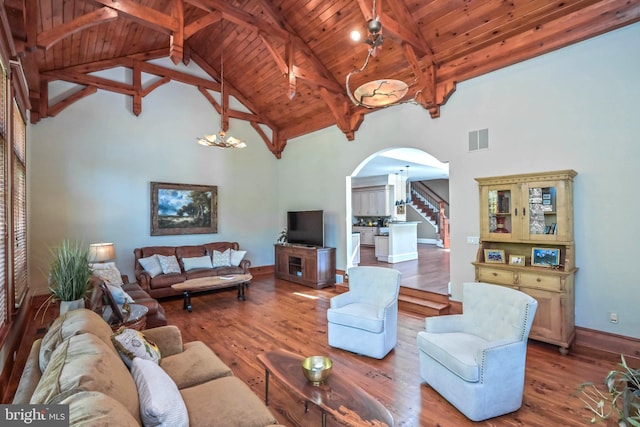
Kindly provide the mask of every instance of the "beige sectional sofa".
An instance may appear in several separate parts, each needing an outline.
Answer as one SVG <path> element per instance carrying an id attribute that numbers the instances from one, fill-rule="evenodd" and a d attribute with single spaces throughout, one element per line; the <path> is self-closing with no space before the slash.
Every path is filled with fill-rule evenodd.
<path id="1" fill-rule="evenodd" d="M 188 414 L 188 424 L 192 426 L 259 427 L 277 424 L 276 420 L 260 398 L 227 367 L 207 345 L 199 341 L 183 343 L 180 331 L 177 327 L 169 325 L 143 331 L 144 335 L 158 346 L 161 355 L 160 366 L 163 378 L 168 376 L 177 395 L 166 396 L 167 387 L 158 387 L 144 396 L 112 341 L 112 330 L 100 316 L 90 310 L 80 309 L 68 312 L 54 321 L 44 337 L 34 342 L 13 401 L 14 404 L 69 404 L 70 426 L 140 426 L 152 405 L 148 404 L 149 395 L 160 402 L 168 397 L 176 404 L 160 405 L 168 408 L 183 406 Z"/>

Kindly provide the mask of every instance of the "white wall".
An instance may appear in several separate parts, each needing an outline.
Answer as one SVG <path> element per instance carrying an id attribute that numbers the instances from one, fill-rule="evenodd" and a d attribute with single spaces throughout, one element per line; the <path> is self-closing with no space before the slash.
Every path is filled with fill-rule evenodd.
<path id="1" fill-rule="evenodd" d="M 640 121 L 638 117 L 640 54 L 636 44 L 640 37 L 640 23 L 605 35 L 461 84 L 434 121 L 423 108 L 408 104 L 381 110 L 367 116 L 351 143 L 334 127 L 290 141 L 278 169 L 278 194 L 280 210 L 301 204 L 336 212 L 345 209 L 345 192 L 343 176 L 350 175 L 362 160 L 392 144 L 419 148 L 450 164 L 451 244 L 451 275 L 454 297 L 460 298 L 460 284 L 474 279 L 473 261 L 478 246 L 466 244 L 466 236 L 479 236 L 478 187 L 474 178 L 478 177 L 574 168 L 578 173 L 574 187 L 576 262 L 580 269 L 576 278 L 576 325 L 640 338 L 640 312 L 636 306 L 640 296 L 637 240 L 640 236 L 640 225 L 636 218 L 640 205 L 636 189 L 640 174 L 636 164 L 640 158 Z M 490 150 L 468 153 L 468 130 L 489 128 Z M 345 221 L 334 223 L 336 235 L 327 238 L 337 242 L 338 268 L 344 268 L 346 262 Z M 304 184 L 321 191 L 299 194 L 300 180 L 293 179 L 304 170 Z M 608 322 L 608 311 L 617 311 L 620 320 L 617 326 Z M 310 159 L 330 159 L 315 164 Z"/>
<path id="2" fill-rule="evenodd" d="M 195 88 L 178 83 L 170 83 L 157 89 L 143 99 L 142 113 L 138 118 L 131 112 L 130 99 L 120 95 L 101 91 L 72 105 L 54 118 L 49 118 L 28 127 L 29 269 L 31 286 L 41 290 L 45 287 L 45 277 L 50 259 L 49 248 L 66 238 L 82 240 L 86 244 L 103 241 L 115 242 L 118 268 L 133 280 L 133 249 L 140 246 L 195 244 L 222 240 L 238 241 L 254 265 L 273 265 L 273 254 L 265 249 L 276 242 L 278 222 L 275 173 L 277 161 L 256 133 L 246 122 L 231 120 L 230 134 L 245 139 L 250 147 L 234 151 L 201 146 L 196 143 L 196 136 L 219 131 L 219 117 L 213 108 Z M 175 236 L 150 236 L 150 181 L 218 186 L 218 233 Z"/>
<path id="3" fill-rule="evenodd" d="M 640 314 L 635 305 L 640 298 L 638 251 L 640 201 L 634 188 L 640 177 L 636 164 L 640 156 L 638 108 L 640 57 L 640 23 L 461 84 L 435 120 L 422 107 L 406 104 L 368 114 L 354 141 L 348 141 L 335 126 L 289 141 L 281 159 L 276 161 L 247 123 L 232 121 L 231 130 L 249 140 L 250 148 L 236 152 L 207 149 L 194 144 L 194 137 L 218 129 L 218 116 L 196 89 L 173 83 L 162 86 L 143 100 L 143 113 L 138 119 L 130 113 L 130 101 L 123 96 L 100 92 L 76 103 L 56 117 L 28 127 L 29 157 L 29 255 L 31 283 L 42 287 L 48 259 L 46 248 L 64 238 L 81 238 L 86 242 L 115 241 L 120 268 L 131 275 L 133 247 L 152 244 L 179 244 L 221 240 L 237 240 L 247 249 L 254 265 L 273 265 L 273 243 L 286 223 L 286 210 L 324 209 L 326 217 L 326 245 L 337 247 L 337 268 L 345 269 L 347 257 L 346 229 L 351 220 L 347 197 L 351 175 L 364 159 L 384 149 L 403 146 L 421 149 L 450 164 L 451 244 L 451 279 L 457 299 L 461 282 L 474 280 L 472 262 L 478 246 L 466 244 L 466 237 L 479 235 L 478 191 L 476 177 L 572 168 L 578 172 L 575 184 L 575 232 L 578 272 L 576 279 L 576 324 L 580 326 L 640 338 Z M 219 234 L 149 237 L 149 181 L 219 185 Z M 490 151 L 467 153 L 468 130 L 489 128 Z M 608 311 L 617 311 L 620 320 L 618 325 L 608 323 Z"/>

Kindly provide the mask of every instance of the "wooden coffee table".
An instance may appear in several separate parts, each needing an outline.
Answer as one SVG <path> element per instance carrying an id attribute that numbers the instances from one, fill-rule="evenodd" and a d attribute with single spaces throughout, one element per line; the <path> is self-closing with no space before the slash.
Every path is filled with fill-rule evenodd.
<path id="1" fill-rule="evenodd" d="M 245 288 L 252 278 L 251 274 L 236 274 L 234 275 L 212 276 L 187 280 L 183 282 L 171 285 L 172 289 L 183 292 L 184 302 L 183 308 L 190 312 L 192 311 L 191 298 L 191 294 L 195 292 L 233 287 L 237 286 L 238 292 L 237 298 L 244 301 L 245 299 Z"/>
<path id="2" fill-rule="evenodd" d="M 308 410 L 307 405 L 311 403 L 317 406 L 322 412 L 322 426 L 326 427 L 326 413 L 330 414 L 338 421 L 349 426 L 374 426 L 378 427 L 387 426 L 392 427 L 394 423 L 393 417 L 383 405 L 357 386 L 346 379 L 340 369 L 334 365 L 331 374 L 324 384 L 317 386 L 312 385 L 304 376 L 301 366 L 304 357 L 283 349 L 271 350 L 257 356 L 258 360 L 265 368 L 265 403 L 268 407 L 269 378 L 271 374 L 296 395 L 305 401 L 305 410 Z"/>

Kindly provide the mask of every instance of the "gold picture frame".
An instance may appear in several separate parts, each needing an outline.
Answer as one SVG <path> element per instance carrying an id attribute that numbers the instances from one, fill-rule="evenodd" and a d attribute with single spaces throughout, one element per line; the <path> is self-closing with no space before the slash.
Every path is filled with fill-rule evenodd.
<path id="1" fill-rule="evenodd" d="M 217 186 L 151 182 L 151 228 L 150 232 L 151 236 L 160 235 L 208 234 L 217 232 Z"/>
<path id="2" fill-rule="evenodd" d="M 484 252 L 485 263 L 505 264 L 506 262 L 505 254 L 504 250 L 494 249 L 485 249 Z"/>
<path id="3" fill-rule="evenodd" d="M 526 256 L 522 255 L 509 254 L 509 265 L 520 266 L 525 266 L 526 262 Z"/>

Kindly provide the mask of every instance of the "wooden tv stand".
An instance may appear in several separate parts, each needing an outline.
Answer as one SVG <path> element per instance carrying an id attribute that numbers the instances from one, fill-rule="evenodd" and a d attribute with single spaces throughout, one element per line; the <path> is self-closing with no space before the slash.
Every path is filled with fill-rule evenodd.
<path id="1" fill-rule="evenodd" d="M 275 274 L 277 278 L 297 283 L 314 288 L 321 288 L 333 285 L 335 283 L 336 269 L 335 248 L 308 246 L 288 244 L 275 244 Z"/>

